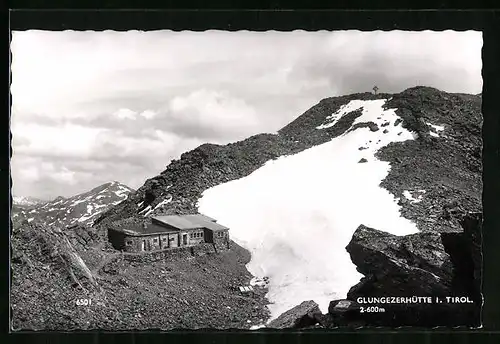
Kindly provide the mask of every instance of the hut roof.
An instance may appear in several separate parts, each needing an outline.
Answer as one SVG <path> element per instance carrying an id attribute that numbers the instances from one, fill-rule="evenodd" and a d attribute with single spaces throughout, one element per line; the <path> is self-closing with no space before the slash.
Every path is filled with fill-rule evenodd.
<path id="1" fill-rule="evenodd" d="M 217 223 L 216 220 L 201 214 L 190 214 L 188 215 L 179 215 L 159 216 L 153 217 L 154 222 L 143 225 L 140 223 L 129 223 L 121 225 L 113 226 L 113 229 L 119 231 L 123 232 L 128 235 L 139 236 L 166 233 L 174 233 L 183 230 L 189 230 L 205 228 L 215 231 L 221 231 L 228 230 L 228 228 Z"/>
<path id="2" fill-rule="evenodd" d="M 163 223 L 178 229 L 179 230 L 183 230 L 203 228 L 214 230 L 214 231 L 227 230 L 228 228 L 217 223 L 216 224 L 216 220 L 204 215 L 200 214 L 191 214 L 187 215 L 179 215 L 161 216 L 153 217 L 157 222 Z"/>

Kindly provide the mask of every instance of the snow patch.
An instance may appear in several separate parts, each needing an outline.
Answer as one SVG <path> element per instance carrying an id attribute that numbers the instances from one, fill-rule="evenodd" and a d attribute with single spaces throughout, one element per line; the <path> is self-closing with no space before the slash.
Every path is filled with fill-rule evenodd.
<path id="1" fill-rule="evenodd" d="M 87 204 L 87 213 L 91 213 L 93 210 L 93 205 L 91 204 Z"/>
<path id="2" fill-rule="evenodd" d="M 155 210 L 160 207 L 169 203 L 172 201 L 172 195 L 170 198 L 166 199 L 165 199 L 156 205 L 154 209 L 152 210 Z"/>
<path id="3" fill-rule="evenodd" d="M 445 131 L 444 130 L 444 126 L 436 125 L 433 124 L 429 122 L 426 122 L 426 124 L 430 126 L 434 131 L 431 130 L 429 133 L 431 136 L 436 137 L 440 137 L 440 136 L 437 132 Z"/>
<path id="4" fill-rule="evenodd" d="M 442 131 L 444 130 L 444 126 L 436 125 L 433 124 L 429 122 L 426 122 L 427 125 L 431 126 L 434 130 L 440 132 L 438 131 Z"/>
<path id="5" fill-rule="evenodd" d="M 81 222 L 82 222 L 86 221 L 94 216 L 95 215 L 89 214 L 91 215 L 86 214 L 88 215 L 85 215 L 81 217 L 76 221 Z"/>
<path id="6" fill-rule="evenodd" d="M 75 201 L 70 205 L 73 207 L 81 203 L 85 202 L 85 199 L 81 200 L 77 200 Z"/>
<path id="7" fill-rule="evenodd" d="M 423 193 L 425 193 L 425 190 L 420 190 L 413 192 L 418 194 L 416 197 L 412 195 L 412 194 L 410 191 L 406 190 L 404 191 L 403 192 L 403 196 L 408 200 L 413 203 L 417 203 L 421 202 L 423 197 Z"/>
<path id="8" fill-rule="evenodd" d="M 349 103 L 342 106 L 335 112 L 326 118 L 325 123 L 315 128 L 318 129 L 325 129 L 333 126 L 339 121 L 341 117 L 351 112 L 358 110 L 363 107 L 364 103 L 363 101 L 359 100 L 353 100 L 355 101 L 350 101 Z"/>
<path id="9" fill-rule="evenodd" d="M 151 205 L 148 205 L 147 207 L 140 212 L 138 213 L 140 214 L 144 214 L 144 216 L 146 216 L 150 214 L 153 210 L 151 207 Z"/>
<path id="10" fill-rule="evenodd" d="M 255 276 L 261 278 L 268 277 L 268 295 L 271 320 L 305 300 L 314 300 L 325 314 L 330 301 L 345 298 L 350 288 L 358 282 L 362 276 L 357 270 L 345 248 L 351 239 L 354 232 L 361 224 L 397 235 L 404 235 L 418 232 L 416 225 L 400 215 L 400 207 L 392 194 L 379 186 L 390 170 L 390 164 L 377 159 L 374 154 L 382 147 L 390 143 L 415 139 L 414 134 L 401 127 L 385 133 L 381 130 L 373 132 L 364 126 L 322 144 L 296 154 L 269 161 L 248 176 L 219 185 L 204 191 L 198 202 L 200 212 L 216 219 L 222 224 L 229 227 L 232 239 L 251 252 L 251 259 L 246 268 Z M 388 121 L 393 122 L 399 118 L 393 109 L 382 109 L 385 99 L 366 101 L 354 100 L 340 109 L 333 121 L 338 120 L 338 116 L 363 107 L 362 115 L 356 119 L 355 124 L 370 121 L 382 123 Z M 370 157 L 366 164 L 357 164 L 362 157 Z M 369 141 L 373 142 L 364 150 L 359 152 L 359 148 Z"/>
<path id="11" fill-rule="evenodd" d="M 250 286 L 256 286 L 263 287 L 267 286 L 267 283 L 265 278 L 253 277 L 250 282 Z"/>
<path id="12" fill-rule="evenodd" d="M 130 193 L 130 191 L 125 189 L 120 189 L 122 190 L 115 191 L 115 195 L 118 197 L 122 198 L 122 196 L 125 200 L 127 198 L 129 193 Z"/>
<path id="13" fill-rule="evenodd" d="M 105 204 L 96 204 L 98 205 L 94 205 L 94 210 L 101 208 L 107 207 L 109 205 Z"/>

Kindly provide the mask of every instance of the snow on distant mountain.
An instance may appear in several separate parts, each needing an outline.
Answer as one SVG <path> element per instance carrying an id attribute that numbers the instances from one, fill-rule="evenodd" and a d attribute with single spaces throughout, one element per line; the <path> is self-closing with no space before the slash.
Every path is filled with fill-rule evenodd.
<path id="1" fill-rule="evenodd" d="M 134 190 L 125 185 L 115 181 L 97 187 L 87 192 L 79 194 L 73 197 L 65 198 L 61 196 L 51 201 L 25 208 L 14 205 L 12 212 L 12 219 L 17 222 L 24 220 L 30 222 L 35 221 L 44 225 L 64 227 L 75 224 L 91 225 L 96 217 L 104 211 L 115 205 L 125 200 Z"/>
<path id="2" fill-rule="evenodd" d="M 25 207 L 38 205 L 47 202 L 47 201 L 32 197 L 18 196 L 14 196 L 12 197 L 13 201 L 12 200 L 14 206 L 15 205 L 21 207 Z"/>

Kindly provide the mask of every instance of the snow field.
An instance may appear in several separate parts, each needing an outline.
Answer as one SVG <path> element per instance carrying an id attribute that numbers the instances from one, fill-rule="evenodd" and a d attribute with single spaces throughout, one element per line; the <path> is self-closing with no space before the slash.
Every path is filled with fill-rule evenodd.
<path id="1" fill-rule="evenodd" d="M 273 319 L 289 309 L 307 300 L 313 300 L 318 303 L 322 311 L 326 312 L 330 301 L 345 297 L 349 289 L 359 281 L 362 275 L 358 273 L 345 248 L 357 228 L 362 224 L 397 235 L 403 235 L 418 232 L 415 224 L 401 217 L 397 203 L 393 195 L 378 185 L 388 174 L 390 167 L 388 163 L 377 160 L 373 155 L 377 150 L 391 142 L 414 139 L 413 134 L 393 123 L 398 119 L 394 109 L 382 109 L 386 99 L 367 101 L 354 100 L 329 117 L 327 125 L 319 126 L 318 130 L 330 125 L 349 112 L 362 108 L 364 113 L 353 124 L 373 121 L 381 128 L 374 133 L 367 128 L 360 128 L 294 155 L 286 156 L 270 161 L 246 177 L 216 186 L 205 191 L 199 200 L 198 207 L 200 212 L 216 219 L 222 224 L 230 228 L 230 234 L 233 240 L 250 251 L 252 257 L 246 268 L 257 278 L 269 277 L 267 298 L 272 302 L 269 308 Z M 368 159 L 367 163 L 357 163 L 362 158 Z M 384 128 L 380 125 L 389 122 Z"/>

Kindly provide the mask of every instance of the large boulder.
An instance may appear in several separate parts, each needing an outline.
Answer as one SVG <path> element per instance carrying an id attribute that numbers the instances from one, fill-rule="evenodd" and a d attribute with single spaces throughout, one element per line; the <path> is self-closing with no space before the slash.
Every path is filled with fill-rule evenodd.
<path id="1" fill-rule="evenodd" d="M 351 289 L 349 295 L 353 297 L 360 296 L 426 296 L 430 295 L 448 296 L 450 292 L 453 268 L 450 256 L 445 250 L 439 233 L 420 233 L 404 236 L 397 236 L 361 225 L 355 232 L 350 243 L 346 248 L 358 270 L 365 276 L 360 283 Z"/>
<path id="2" fill-rule="evenodd" d="M 330 302 L 328 310 L 328 314 L 320 318 L 320 323 L 323 327 L 327 328 L 344 327 L 355 327 L 355 328 L 364 326 L 365 322 L 361 313 L 361 305 L 355 301 L 342 299 L 344 300 L 335 300 Z"/>
<path id="3" fill-rule="evenodd" d="M 266 327 L 271 328 L 283 329 L 288 328 L 293 328 L 295 329 L 309 327 L 314 325 L 318 322 L 318 318 L 321 314 L 318 304 L 313 301 L 305 301 L 298 305 L 282 314 L 277 318 L 270 322 Z"/>
<path id="4" fill-rule="evenodd" d="M 357 268 L 365 277 L 348 292 L 347 299 L 358 303 L 360 313 L 351 314 L 347 322 L 360 322 L 367 326 L 386 326 L 390 327 L 409 326 L 427 327 L 444 326 L 463 326 L 474 327 L 480 325 L 480 310 L 482 302 L 482 295 L 480 290 L 481 246 L 481 213 L 473 213 L 464 215 L 462 232 L 438 233 L 424 232 L 403 236 L 396 236 L 361 225 L 356 231 L 350 243 L 346 248 Z M 335 312 L 331 303 L 328 316 L 329 326 L 346 323 L 346 316 L 341 312 Z M 451 297 L 460 297 L 460 303 L 451 302 Z M 397 301 L 410 299 L 414 301 Z"/>

